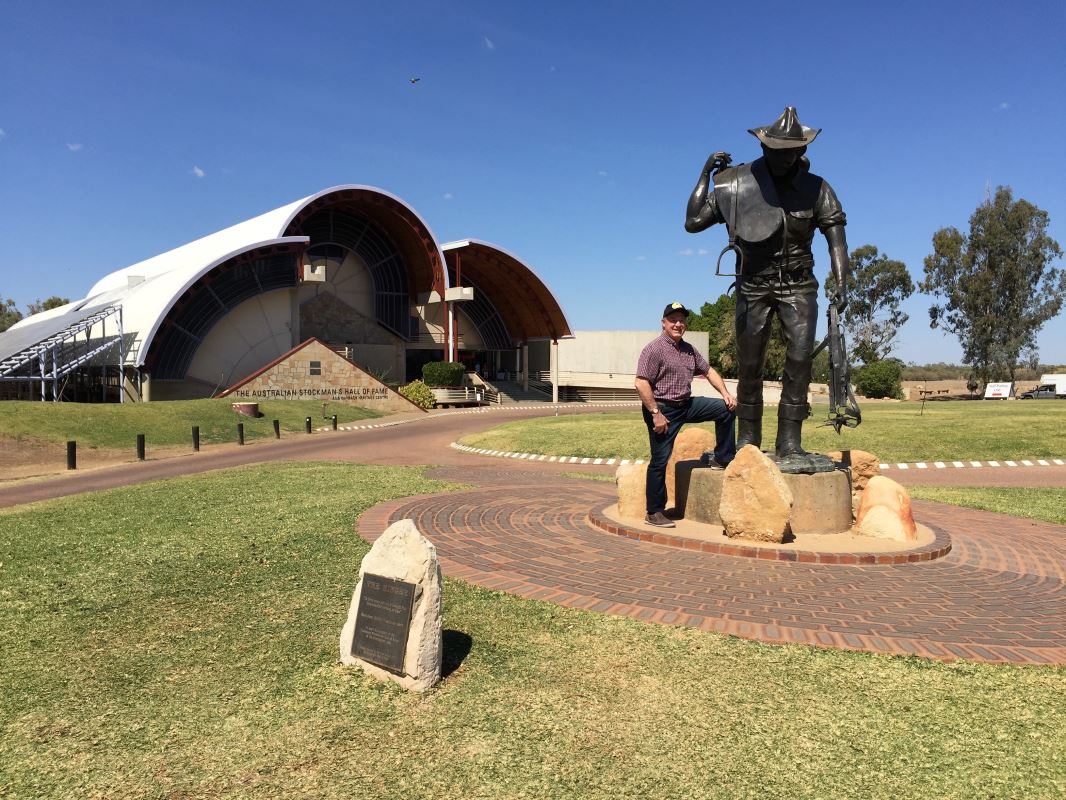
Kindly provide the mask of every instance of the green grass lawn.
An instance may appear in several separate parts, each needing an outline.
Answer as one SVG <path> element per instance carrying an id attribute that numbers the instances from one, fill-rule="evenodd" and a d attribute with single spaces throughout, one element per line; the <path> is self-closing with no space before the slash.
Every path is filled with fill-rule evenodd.
<path id="1" fill-rule="evenodd" d="M 408 694 L 337 664 L 337 641 L 366 544 L 353 534 L 352 522 L 362 510 L 386 498 L 446 489 L 414 469 L 302 463 L 248 467 L 0 511 L 0 797 L 630 798 L 1061 797 L 1066 790 L 1066 669 L 951 664 L 757 643 L 524 600 L 445 579 L 446 681 L 425 695 Z"/>
<path id="2" fill-rule="evenodd" d="M 909 487 L 907 491 L 912 498 L 939 502 L 1010 515 L 1035 519 L 1066 526 L 1066 488 L 1042 487 L 1009 488 L 1003 487 L 939 487 L 918 485 Z"/>
<path id="3" fill-rule="evenodd" d="M 840 435 L 821 425 L 826 406 L 814 406 L 814 416 L 804 424 L 804 447 L 818 451 L 857 449 L 875 453 L 884 463 L 973 459 L 1060 458 L 1066 456 L 1066 402 L 981 402 L 960 401 L 927 403 L 922 414 L 919 404 L 868 404 L 863 410 L 863 423 L 855 429 L 844 429 Z M 647 433 L 639 412 L 616 412 L 573 416 L 547 417 L 510 423 L 461 438 L 461 444 L 495 450 L 589 457 L 648 458 Z M 763 447 L 772 449 L 776 430 L 776 408 L 767 408 L 764 423 Z"/>
<path id="4" fill-rule="evenodd" d="M 10 401 L 0 403 L 0 436 L 12 438 L 31 438 L 49 442 L 78 441 L 79 447 L 102 448 L 131 447 L 139 433 L 144 433 L 150 446 L 187 445 L 191 440 L 191 427 L 200 426 L 201 442 L 236 442 L 238 422 L 244 422 L 246 439 L 273 436 L 272 420 L 278 419 L 283 431 L 296 432 L 305 430 L 305 418 L 311 415 L 314 427 L 330 424 L 324 417 L 322 401 L 306 400 L 264 401 L 258 404 L 263 417 L 255 419 L 238 415 L 231 409 L 232 399 L 203 399 L 198 400 L 116 404 L 52 403 L 48 402 Z M 328 415 L 337 414 L 339 425 L 382 415 L 377 412 L 338 402 L 328 402 L 325 407 Z"/>

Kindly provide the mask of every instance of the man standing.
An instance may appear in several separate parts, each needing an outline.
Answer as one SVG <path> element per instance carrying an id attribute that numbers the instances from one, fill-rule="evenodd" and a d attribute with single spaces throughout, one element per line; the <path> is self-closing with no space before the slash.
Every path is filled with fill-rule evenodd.
<path id="1" fill-rule="evenodd" d="M 635 385 L 643 405 L 643 417 L 648 429 L 651 455 L 647 470 L 646 485 L 646 523 L 662 527 L 674 527 L 674 523 L 664 514 L 667 497 L 665 473 L 675 439 L 684 423 L 714 421 L 716 426 L 716 446 L 713 454 L 704 454 L 711 468 L 722 469 L 733 459 L 736 449 L 734 427 L 736 400 L 726 387 L 721 377 L 689 343 L 683 340 L 689 312 L 681 303 L 675 302 L 665 306 L 661 323 L 663 333 L 644 348 L 638 362 Z M 691 381 L 696 375 L 706 378 L 724 399 L 691 396 Z"/>
<path id="2" fill-rule="evenodd" d="M 727 224 L 730 249 L 737 252 L 736 329 L 739 373 L 737 414 L 739 418 L 738 446 L 762 444 L 763 373 L 773 314 L 779 315 L 786 351 L 775 451 L 781 470 L 789 473 L 833 470 L 831 460 L 804 451 L 801 446 L 801 424 L 811 414 L 807 400 L 814 346 L 818 283 L 814 276 L 813 235 L 817 229 L 826 237 L 836 290 L 833 301 L 841 311 L 846 303 L 843 293 L 849 268 L 843 209 L 828 182 L 810 172 L 805 149 L 821 131 L 800 124 L 794 107 L 788 107 L 774 123 L 748 131 L 762 143 L 762 158 L 731 168 L 728 154 L 718 151 L 709 157 L 688 203 L 685 228 L 693 234 L 720 222 Z"/>

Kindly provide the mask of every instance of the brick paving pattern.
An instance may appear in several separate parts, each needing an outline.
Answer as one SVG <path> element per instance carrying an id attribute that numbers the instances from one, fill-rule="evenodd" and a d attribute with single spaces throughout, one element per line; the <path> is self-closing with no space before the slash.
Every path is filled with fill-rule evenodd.
<path id="1" fill-rule="evenodd" d="M 789 642 L 881 653 L 1018 664 L 1066 664 L 1066 631 L 1062 620 L 1066 601 L 1066 528 L 932 503 L 914 502 L 916 517 L 951 539 L 952 552 L 934 561 L 893 565 L 804 564 L 703 552 L 628 539 L 591 527 L 588 514 L 613 502 L 613 486 L 526 471 L 473 467 L 436 469 L 433 476 L 483 486 L 469 491 L 388 502 L 367 511 L 359 521 L 359 532 L 372 541 L 391 521 L 410 517 L 438 548 L 445 574 L 487 587 L 577 608 L 624 615 L 651 622 L 682 625 L 769 642 Z"/>

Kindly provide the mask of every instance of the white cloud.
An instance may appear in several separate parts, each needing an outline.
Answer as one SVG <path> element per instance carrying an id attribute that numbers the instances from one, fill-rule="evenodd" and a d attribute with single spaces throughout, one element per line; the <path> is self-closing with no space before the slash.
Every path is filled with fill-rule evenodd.
<path id="1" fill-rule="evenodd" d="M 203 178 L 206 174 L 204 170 L 198 166 L 194 165 L 191 172 L 195 177 L 199 178 Z"/>
<path id="2" fill-rule="evenodd" d="M 606 177 L 608 176 L 608 172 L 604 170 L 599 170 L 598 172 L 597 170 L 597 175 L 601 177 Z"/>
<path id="3" fill-rule="evenodd" d="M 73 143 L 67 142 L 66 146 L 69 152 L 77 152 L 83 149 L 83 145 L 80 143 Z"/>
<path id="4" fill-rule="evenodd" d="M 496 46 L 494 42 L 486 36 L 483 38 L 484 46 L 489 50 L 495 50 Z"/>
<path id="5" fill-rule="evenodd" d="M 639 262 L 643 262 L 647 260 L 647 256 L 643 255 L 638 255 L 635 260 Z"/>
<path id="6" fill-rule="evenodd" d="M 0 129 L 0 139 L 4 138 L 6 135 L 5 131 L 1 128 Z"/>
<path id="7" fill-rule="evenodd" d="M 686 248 L 678 252 L 678 255 L 682 256 L 687 257 L 695 255 L 695 251 L 691 248 Z"/>
<path id="8" fill-rule="evenodd" d="M 1011 107 L 1009 102 L 1004 101 L 998 104 L 997 110 L 1007 110 Z"/>
<path id="9" fill-rule="evenodd" d="M 454 194 L 451 192 L 445 192 L 443 195 L 443 199 L 446 200 L 451 200 L 454 198 Z"/>
<path id="10" fill-rule="evenodd" d="M 704 249 L 705 248 L 701 248 L 697 250 L 697 255 L 702 256 L 708 255 L 708 250 Z"/>

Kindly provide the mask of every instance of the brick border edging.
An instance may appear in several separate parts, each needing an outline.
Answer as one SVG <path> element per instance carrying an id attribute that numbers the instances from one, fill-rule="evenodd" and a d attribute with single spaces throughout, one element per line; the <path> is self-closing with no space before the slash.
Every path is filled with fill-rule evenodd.
<path id="1" fill-rule="evenodd" d="M 607 517 L 604 512 L 608 505 L 600 509 L 590 509 L 588 518 L 591 525 L 608 533 L 631 539 L 688 550 L 731 556 L 810 564 L 839 565 L 893 565 L 931 561 L 947 555 L 952 549 L 951 537 L 944 531 L 934 526 L 928 526 L 934 533 L 935 537 L 932 543 L 913 550 L 891 553 L 833 553 L 737 545 L 699 540 L 667 533 L 646 531 L 630 528 Z"/>

